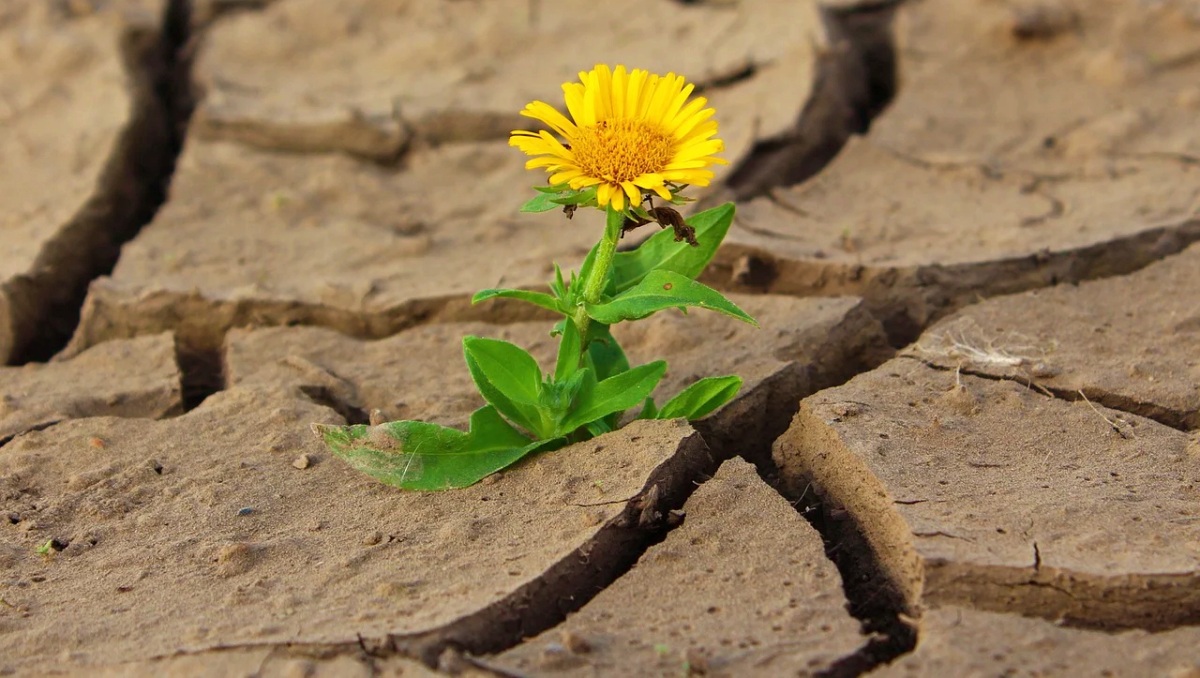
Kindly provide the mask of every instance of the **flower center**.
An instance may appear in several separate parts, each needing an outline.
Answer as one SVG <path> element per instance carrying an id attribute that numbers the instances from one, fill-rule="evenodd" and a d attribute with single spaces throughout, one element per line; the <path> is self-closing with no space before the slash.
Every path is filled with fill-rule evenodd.
<path id="1" fill-rule="evenodd" d="M 661 172 L 674 156 L 675 146 L 673 138 L 658 126 L 641 120 L 621 119 L 601 120 L 593 126 L 579 129 L 573 139 L 571 148 L 577 165 L 586 175 L 617 183 L 633 180 L 645 174 Z"/>

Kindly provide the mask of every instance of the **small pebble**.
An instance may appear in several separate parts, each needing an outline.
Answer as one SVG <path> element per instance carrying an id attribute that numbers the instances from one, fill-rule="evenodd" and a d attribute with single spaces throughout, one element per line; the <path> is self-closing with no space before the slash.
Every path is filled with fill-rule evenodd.
<path id="1" fill-rule="evenodd" d="M 561 644 L 570 652 L 577 655 L 589 653 L 592 649 L 591 644 L 584 638 L 568 630 L 564 630 L 561 634 Z"/>
<path id="2" fill-rule="evenodd" d="M 302 470 L 308 468 L 311 464 L 311 459 L 308 454 L 303 454 L 292 461 L 292 466 Z"/>
<path id="3" fill-rule="evenodd" d="M 383 540 L 383 534 L 379 531 L 375 531 L 363 538 L 363 544 L 369 546 L 377 545 Z"/>
<path id="4" fill-rule="evenodd" d="M 237 510 L 237 516 L 246 516 L 251 514 L 255 511 L 253 507 L 243 507 Z"/>
<path id="5" fill-rule="evenodd" d="M 88 442 L 91 447 L 98 449 L 105 449 L 106 445 L 105 441 L 98 437 L 91 437 Z"/>

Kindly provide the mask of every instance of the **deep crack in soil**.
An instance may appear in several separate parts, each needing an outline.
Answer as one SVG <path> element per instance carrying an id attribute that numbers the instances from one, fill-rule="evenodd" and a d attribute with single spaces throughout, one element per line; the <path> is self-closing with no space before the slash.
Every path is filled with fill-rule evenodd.
<path id="1" fill-rule="evenodd" d="M 858 651 L 841 659 L 820 675 L 826 678 L 849 678 L 863 675 L 912 651 L 916 646 L 918 630 L 900 590 L 890 580 L 857 523 L 843 511 L 830 510 L 811 489 L 811 484 L 806 480 L 792 484 L 785 482 L 772 461 L 769 467 L 759 467 L 764 480 L 782 494 L 822 537 L 827 556 L 837 568 L 844 588 L 850 614 L 861 622 L 863 633 L 869 638 Z"/>
<path id="2" fill-rule="evenodd" d="M 823 17 L 836 43 L 831 56 L 825 58 L 814 87 L 815 92 L 794 128 L 781 137 L 760 142 L 743 161 L 733 168 L 725 183 L 735 200 L 745 200 L 769 194 L 771 188 L 798 184 L 818 173 L 831 162 L 852 134 L 866 134 L 873 119 L 884 110 L 896 93 L 898 77 L 892 23 L 896 9 L 904 0 L 893 1 L 848 8 L 823 8 Z"/>
<path id="3" fill-rule="evenodd" d="M 155 30 L 129 26 L 121 37 L 121 56 L 133 91 L 134 109 L 94 192 L 70 224 L 42 248 L 34 267 L 35 273 L 13 282 L 13 334 L 10 364 L 47 361 L 66 345 L 79 323 L 80 311 L 92 279 L 111 273 L 119 257 L 122 245 L 135 237 L 167 199 L 167 191 L 194 103 L 190 82 L 191 0 L 168 0 L 160 24 Z"/>

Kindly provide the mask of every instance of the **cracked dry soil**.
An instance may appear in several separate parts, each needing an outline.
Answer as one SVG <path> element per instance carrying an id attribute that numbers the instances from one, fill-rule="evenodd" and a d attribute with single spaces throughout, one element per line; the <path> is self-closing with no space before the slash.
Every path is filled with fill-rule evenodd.
<path id="1" fill-rule="evenodd" d="M 1200 243 L 1200 6 L 1191 0 L 593 1 L 577 0 L 10 0 L 0 8 L 0 339 L 0 613 L 0 675 L 291 676 L 1200 675 Z M 479 402 L 460 363 L 459 339 L 470 333 L 509 338 L 549 358 L 545 319 L 510 304 L 468 305 L 478 287 L 544 285 L 551 261 L 577 266 L 599 225 L 585 215 L 517 215 L 515 207 L 534 179 L 504 142 L 520 107 L 599 60 L 688 74 L 718 109 L 731 164 L 701 201 L 739 200 L 739 218 L 705 278 L 761 320 L 761 331 L 712 315 L 663 315 L 620 330 L 632 359 L 668 358 L 667 392 L 710 374 L 739 373 L 747 384 L 737 399 L 701 422 L 646 422 L 527 462 L 461 492 L 407 495 L 355 474 L 310 438 L 308 423 L 366 423 L 369 411 L 460 426 Z"/>

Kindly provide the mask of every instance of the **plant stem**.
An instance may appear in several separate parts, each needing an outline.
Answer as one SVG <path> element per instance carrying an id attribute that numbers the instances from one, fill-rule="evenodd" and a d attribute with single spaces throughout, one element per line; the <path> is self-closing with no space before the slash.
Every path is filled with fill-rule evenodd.
<path id="1" fill-rule="evenodd" d="M 612 263 L 625 219 L 624 214 L 610 205 L 607 209 L 607 219 L 604 235 L 597 249 L 596 256 L 587 279 L 583 281 L 582 302 L 590 304 L 594 304 L 599 302 L 608 280 Z M 582 349 L 585 354 L 588 349 L 588 327 L 590 319 L 581 304 L 575 311 L 573 318 L 582 339 Z"/>

